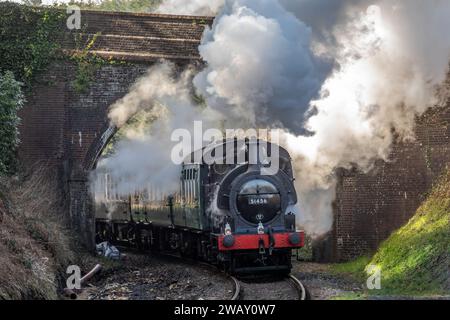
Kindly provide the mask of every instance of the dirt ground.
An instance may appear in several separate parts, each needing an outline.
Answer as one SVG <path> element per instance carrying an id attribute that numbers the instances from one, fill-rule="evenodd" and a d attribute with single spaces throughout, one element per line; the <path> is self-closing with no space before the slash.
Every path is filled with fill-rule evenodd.
<path id="1" fill-rule="evenodd" d="M 330 265 L 326 264 L 321 264 L 309 262 L 303 262 L 293 261 L 293 265 L 292 274 L 298 278 L 307 288 L 312 299 L 315 300 L 324 300 L 350 298 L 360 298 L 364 295 L 363 283 L 359 283 L 351 278 L 335 274 L 330 271 Z"/>
<path id="2" fill-rule="evenodd" d="M 230 278 L 212 267 L 163 256 L 155 256 L 127 252 L 125 259 L 115 262 L 103 258 L 94 258 L 89 264 L 94 265 L 100 261 L 104 267 L 101 273 L 94 277 L 78 297 L 78 299 L 89 300 L 228 300 L 233 295 L 234 283 Z M 331 265 L 297 261 L 293 260 L 292 274 L 300 280 L 307 289 L 312 300 L 347 299 L 450 299 L 448 296 L 430 297 L 402 297 L 367 295 L 365 284 L 346 275 L 337 274 L 331 271 Z M 293 286 L 289 285 L 289 281 L 281 281 L 272 277 L 266 280 L 248 281 L 241 279 L 241 299 L 248 300 L 286 300 L 298 298 L 298 294 Z"/>
<path id="3" fill-rule="evenodd" d="M 291 281 L 285 279 L 275 278 L 268 278 L 270 279 L 248 280 L 240 279 L 241 292 L 240 299 L 243 300 L 296 300 L 300 297 L 298 293 Z"/>
<path id="4" fill-rule="evenodd" d="M 357 300 L 361 299 L 376 300 L 450 300 L 450 295 L 416 296 L 407 296 L 370 294 L 366 288 L 366 283 L 363 281 L 359 281 L 349 276 L 332 272 L 330 264 L 322 264 L 307 262 L 303 262 L 293 261 L 293 267 L 292 274 L 296 276 L 307 287 L 311 297 L 314 300 Z"/>
<path id="5" fill-rule="evenodd" d="M 114 266 L 107 268 L 100 274 L 96 278 L 79 297 L 79 299 L 98 300 L 207 300 L 230 299 L 233 293 L 233 284 L 229 278 L 210 267 L 186 263 L 174 259 L 141 255 L 127 254 L 127 258 Z"/>
<path id="6" fill-rule="evenodd" d="M 230 278 L 210 267 L 184 262 L 179 259 L 130 253 L 126 253 L 126 259 L 106 265 L 102 272 L 93 279 L 78 299 L 99 300 L 205 300 L 228 299 L 232 296 L 234 287 Z M 292 272 L 307 288 L 312 299 L 320 300 L 363 297 L 362 284 L 350 279 L 331 273 L 329 265 L 305 262 L 293 261 L 293 268 Z M 241 281 L 241 299 L 253 299 L 276 300 L 296 299 L 298 296 L 294 288 L 287 282 L 270 279 L 266 281 Z"/>

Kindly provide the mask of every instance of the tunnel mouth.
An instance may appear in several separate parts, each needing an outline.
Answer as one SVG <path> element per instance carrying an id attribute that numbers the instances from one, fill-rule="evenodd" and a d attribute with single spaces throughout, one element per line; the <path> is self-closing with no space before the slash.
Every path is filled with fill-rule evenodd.
<path id="1" fill-rule="evenodd" d="M 110 170 L 106 164 L 108 159 L 115 155 L 121 144 L 127 141 L 135 141 L 134 137 L 138 134 L 143 135 L 149 135 L 150 133 L 144 129 L 149 128 L 156 119 L 154 113 L 150 110 L 143 110 L 139 111 L 135 114 L 123 125 L 119 128 L 113 125 L 108 122 L 102 130 L 103 134 L 97 138 L 97 142 L 93 144 L 88 152 L 85 163 L 85 169 L 88 173 L 88 179 L 87 184 L 92 205 L 93 219 L 94 242 L 98 243 L 110 238 L 115 235 L 123 231 L 114 229 L 114 223 L 127 224 L 130 220 L 130 196 L 132 192 L 125 193 L 120 187 L 122 181 L 118 181 L 116 176 Z"/>

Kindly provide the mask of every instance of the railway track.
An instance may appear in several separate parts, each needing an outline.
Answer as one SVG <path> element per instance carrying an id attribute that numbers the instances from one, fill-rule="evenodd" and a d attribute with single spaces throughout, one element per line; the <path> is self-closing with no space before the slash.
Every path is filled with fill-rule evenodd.
<path id="1" fill-rule="evenodd" d="M 299 279 L 292 275 L 289 275 L 281 278 L 279 277 L 267 276 L 248 278 L 239 278 L 231 275 L 219 269 L 215 266 L 208 263 L 186 258 L 175 254 L 160 253 L 154 254 L 152 255 L 167 259 L 173 259 L 186 264 L 195 265 L 206 267 L 219 273 L 228 278 L 233 283 L 233 291 L 231 296 L 229 299 L 233 301 L 246 300 L 309 300 L 309 295 L 307 289 Z M 132 250 L 128 247 L 119 247 L 123 250 L 139 252 L 139 250 Z"/>
<path id="2" fill-rule="evenodd" d="M 241 287 L 238 279 L 232 276 L 230 276 L 234 283 L 234 292 L 232 298 L 231 296 L 231 300 L 239 300 L 241 293 Z"/>
<path id="3" fill-rule="evenodd" d="M 310 298 L 306 288 L 303 284 L 299 279 L 292 275 L 289 275 L 289 279 L 293 282 L 294 286 L 296 287 L 299 294 L 299 299 L 297 300 L 309 300 Z"/>
<path id="4" fill-rule="evenodd" d="M 287 300 L 309 300 L 310 297 L 306 288 L 299 279 L 292 275 L 281 278 L 265 277 L 257 277 L 250 281 L 240 280 L 236 277 L 217 269 L 214 265 L 202 262 L 197 262 L 193 261 L 193 263 L 211 268 L 219 272 L 228 277 L 233 282 L 234 290 L 230 300 L 234 301 L 243 300 L 273 300 L 281 297 Z M 268 290 L 273 295 L 268 295 L 257 298 L 255 297 L 254 292 L 258 292 L 260 288 L 267 286 Z M 273 288 L 274 283 L 280 291 L 285 291 L 284 296 L 282 292 L 274 293 Z M 245 291 L 253 293 L 250 295 L 246 294 Z M 289 296 L 287 292 L 291 288 Z M 175 258 L 177 256 L 171 256 Z M 270 281 L 265 282 L 266 280 Z M 292 292 L 295 291 L 295 294 Z"/>
<path id="5" fill-rule="evenodd" d="M 234 292 L 231 300 L 308 300 L 309 296 L 306 288 L 300 280 L 292 275 L 280 279 L 268 278 L 257 278 L 250 281 L 246 280 L 238 280 L 236 277 L 230 276 L 234 283 Z"/>

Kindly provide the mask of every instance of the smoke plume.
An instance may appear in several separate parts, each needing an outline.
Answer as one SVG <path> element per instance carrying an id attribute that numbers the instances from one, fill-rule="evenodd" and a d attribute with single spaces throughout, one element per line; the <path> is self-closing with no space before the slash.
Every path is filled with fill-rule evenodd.
<path id="1" fill-rule="evenodd" d="M 240 119 L 245 121 L 239 125 L 255 128 L 276 126 L 288 128 L 297 133 L 302 132 L 305 112 L 309 106 L 309 102 L 318 95 L 321 86 L 331 68 L 330 62 L 311 52 L 311 29 L 280 5 L 276 0 L 236 0 L 225 2 L 211 29 L 205 32 L 199 51 L 208 66 L 194 78 L 195 87 L 206 99 L 209 106 L 225 114 L 233 120 Z"/>
<path id="2" fill-rule="evenodd" d="M 287 147 L 293 158 L 296 171 L 296 185 L 299 196 L 299 225 L 312 235 L 320 235 L 330 230 L 333 221 L 331 205 L 335 194 L 335 170 L 340 167 L 348 168 L 355 166 L 369 171 L 376 159 L 387 159 L 395 134 L 401 139 L 414 139 L 414 118 L 439 102 L 437 90 L 446 77 L 450 55 L 450 38 L 447 34 L 450 26 L 450 2 L 443 0 L 424 1 L 420 0 L 347 0 L 343 1 L 323 0 L 258 0 L 186 1 L 168 0 L 157 11 L 166 13 L 199 14 L 216 14 L 214 25 L 205 31 L 199 50 L 206 64 L 205 68 L 194 77 L 190 71 L 175 81 L 170 75 L 170 66 L 165 64 L 149 71 L 148 75 L 138 82 L 129 94 L 114 106 L 110 115 L 113 122 L 120 125 L 127 121 L 130 115 L 159 101 L 168 116 L 160 118 L 161 125 L 154 124 L 145 139 L 124 142 L 115 157 L 108 159 L 111 168 L 132 177 L 132 171 L 139 167 L 139 173 L 149 172 L 150 177 L 138 177 L 158 180 L 159 175 L 167 177 L 167 172 L 159 168 L 148 167 L 167 160 L 163 154 L 170 129 L 189 126 L 194 119 L 201 120 L 213 127 L 224 120 L 227 127 L 257 128 L 261 127 L 280 128 L 284 130 L 282 145 Z M 192 85 L 197 93 L 205 98 L 207 108 L 199 110 L 192 104 L 190 96 Z"/>
<path id="3" fill-rule="evenodd" d="M 332 226 L 332 215 L 331 206 L 323 207 L 323 203 L 330 203 L 330 194 L 334 194 L 334 186 L 333 171 L 339 167 L 348 168 L 355 165 L 365 171 L 369 170 L 376 159 L 386 159 L 393 141 L 394 131 L 402 139 L 413 139 L 414 119 L 428 108 L 440 103 L 437 93 L 447 74 L 450 55 L 450 39 L 444 35 L 450 24 L 450 3 L 443 1 L 433 1 L 433 4 L 420 1 L 378 1 L 377 5 L 369 6 L 363 11 L 348 12 L 352 20 L 340 22 L 333 31 L 336 42 L 336 62 L 338 67 L 322 86 L 320 99 L 311 102 L 310 111 L 314 113 L 305 124 L 306 129 L 314 133 L 312 136 L 295 136 L 287 133 L 287 147 L 296 158 L 297 174 L 297 187 L 302 196 L 304 208 L 301 212 L 310 225 L 306 228 L 318 235 Z M 317 209 L 316 204 L 322 206 L 321 210 L 309 210 L 310 202 Z M 319 211 L 322 219 L 314 217 Z"/>
<path id="4" fill-rule="evenodd" d="M 175 146 L 175 142 L 171 141 L 172 132 L 176 129 L 183 128 L 200 119 L 206 126 L 215 127 L 221 118 L 209 109 L 204 109 L 192 102 L 191 86 L 192 70 L 188 69 L 176 78 L 174 74 L 174 66 L 169 63 L 161 63 L 149 69 L 148 73 L 137 81 L 126 96 L 118 101 L 111 107 L 109 115 L 112 124 L 119 127 L 123 126 L 128 120 L 140 112 L 146 111 L 145 117 L 153 119 L 150 124 L 144 121 L 140 125 L 126 129 L 124 139 L 118 142 L 112 155 L 100 161 L 98 173 L 109 172 L 111 179 L 117 183 L 117 193 L 123 195 L 157 186 L 157 192 L 167 195 L 178 190 L 180 169 L 171 159 L 171 149 Z M 190 141 L 180 141 L 185 144 Z"/>

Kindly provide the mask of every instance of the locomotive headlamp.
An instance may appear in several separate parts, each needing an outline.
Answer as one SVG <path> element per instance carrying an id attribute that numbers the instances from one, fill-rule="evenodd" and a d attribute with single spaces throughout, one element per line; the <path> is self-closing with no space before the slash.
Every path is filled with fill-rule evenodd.
<path id="1" fill-rule="evenodd" d="M 235 239 L 233 235 L 229 234 L 227 235 L 225 235 L 222 241 L 224 246 L 227 248 L 229 248 L 233 246 L 235 242 Z"/>
<path id="2" fill-rule="evenodd" d="M 301 240 L 300 235 L 297 233 L 291 233 L 288 238 L 290 243 L 293 245 L 299 245 Z"/>

